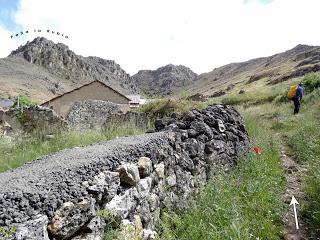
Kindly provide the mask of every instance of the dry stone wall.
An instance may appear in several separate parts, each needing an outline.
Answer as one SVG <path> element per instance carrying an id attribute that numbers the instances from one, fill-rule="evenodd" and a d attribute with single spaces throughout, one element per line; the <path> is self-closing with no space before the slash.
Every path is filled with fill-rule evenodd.
<path id="1" fill-rule="evenodd" d="M 68 149 L 36 160 L 20 168 L 0 174 L 0 225 L 4 230 L 16 225 L 15 230 L 9 239 L 32 239 L 43 240 L 54 239 L 58 240 L 63 239 L 83 240 L 88 239 L 103 239 L 104 234 L 108 229 L 121 227 L 125 239 L 133 239 L 137 236 L 141 239 L 154 239 L 157 234 L 161 213 L 165 207 L 174 210 L 186 208 L 188 203 L 206 183 L 211 173 L 223 169 L 228 169 L 236 164 L 240 157 L 248 151 L 250 143 L 247 132 L 240 116 L 233 108 L 219 105 L 215 105 L 201 111 L 193 110 L 170 119 L 156 121 L 156 127 L 159 132 L 122 138 L 81 148 Z"/>
<path id="2" fill-rule="evenodd" d="M 25 131 L 30 132 L 34 130 L 42 131 L 50 133 L 50 131 L 67 127 L 67 123 L 64 119 L 59 116 L 51 109 L 46 107 L 38 106 L 30 106 L 32 107 L 10 109 L 2 114 L 2 117 L 0 114 L 0 120 L 8 123 L 15 132 L 21 130 Z"/>
<path id="3" fill-rule="evenodd" d="M 128 111 L 130 112 L 122 113 L 117 113 L 109 115 L 108 117 L 105 121 L 102 126 L 102 128 L 109 128 L 117 124 L 117 125 L 126 126 L 124 125 L 131 126 L 135 126 L 139 128 L 148 128 L 150 124 L 151 126 L 151 121 L 147 114 L 138 112 Z"/>

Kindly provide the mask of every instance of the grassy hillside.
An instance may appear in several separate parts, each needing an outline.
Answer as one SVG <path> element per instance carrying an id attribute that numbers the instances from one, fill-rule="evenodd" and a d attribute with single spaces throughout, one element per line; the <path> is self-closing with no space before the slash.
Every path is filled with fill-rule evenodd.
<path id="1" fill-rule="evenodd" d="M 320 47 L 304 45 L 299 45 L 283 53 L 276 54 L 272 56 L 254 59 L 244 62 L 236 63 L 232 63 L 215 69 L 210 72 L 201 74 L 195 81 L 193 85 L 191 85 L 184 89 L 184 94 L 191 95 L 198 93 L 208 96 L 210 96 L 220 91 L 230 94 L 238 94 L 240 90 L 251 91 L 277 88 L 281 82 L 289 82 L 294 78 L 300 77 L 308 73 L 320 71 Z"/>

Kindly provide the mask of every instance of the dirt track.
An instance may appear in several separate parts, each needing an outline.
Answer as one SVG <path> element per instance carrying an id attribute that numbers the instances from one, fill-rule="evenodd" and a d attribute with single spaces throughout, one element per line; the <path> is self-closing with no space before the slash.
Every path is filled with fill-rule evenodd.
<path id="1" fill-rule="evenodd" d="M 307 239 L 307 234 L 308 228 L 302 220 L 301 215 L 299 210 L 301 205 L 297 205 L 297 211 L 299 226 L 298 231 L 296 228 L 295 218 L 294 214 L 293 207 L 290 203 L 293 195 L 299 203 L 303 199 L 304 195 L 303 189 L 301 181 L 302 174 L 307 170 L 295 162 L 293 157 L 289 156 L 286 152 L 287 148 L 286 146 L 282 146 L 281 153 L 281 160 L 282 166 L 285 171 L 287 183 L 287 188 L 286 192 L 283 197 L 284 202 L 286 207 L 285 213 L 283 217 L 283 221 L 285 225 L 283 232 L 283 239 L 288 240 L 303 240 Z"/>

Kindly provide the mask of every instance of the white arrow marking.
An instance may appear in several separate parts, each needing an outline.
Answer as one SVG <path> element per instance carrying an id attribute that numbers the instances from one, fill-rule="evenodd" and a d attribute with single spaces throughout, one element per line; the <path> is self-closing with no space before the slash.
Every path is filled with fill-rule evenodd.
<path id="1" fill-rule="evenodd" d="M 296 204 L 299 204 L 297 200 L 296 200 L 294 196 L 292 196 L 292 199 L 290 203 L 290 206 L 293 205 L 295 218 L 296 228 L 298 231 L 299 227 L 297 216 L 296 208 Z"/>

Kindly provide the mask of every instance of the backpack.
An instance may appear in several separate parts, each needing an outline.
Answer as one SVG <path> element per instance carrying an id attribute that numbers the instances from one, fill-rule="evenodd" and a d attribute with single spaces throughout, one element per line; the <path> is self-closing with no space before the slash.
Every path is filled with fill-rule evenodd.
<path id="1" fill-rule="evenodd" d="M 298 86 L 296 85 L 292 86 L 291 86 L 289 91 L 288 94 L 288 99 L 291 100 L 295 97 L 296 97 L 297 91 Z"/>

